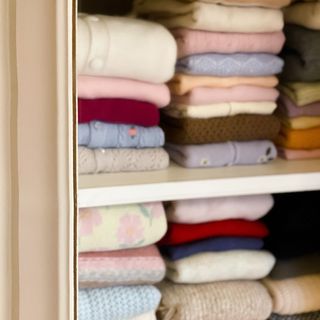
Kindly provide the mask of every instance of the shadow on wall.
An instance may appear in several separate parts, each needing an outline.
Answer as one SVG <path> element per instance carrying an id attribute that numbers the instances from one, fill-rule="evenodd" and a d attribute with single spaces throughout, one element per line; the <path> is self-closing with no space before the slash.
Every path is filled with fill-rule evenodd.
<path id="1" fill-rule="evenodd" d="M 132 0 L 110 0 L 106 1 L 96 0 L 78 0 L 78 4 L 79 12 L 94 13 L 106 14 L 111 15 L 123 15 L 129 13 L 131 9 L 132 5 Z"/>

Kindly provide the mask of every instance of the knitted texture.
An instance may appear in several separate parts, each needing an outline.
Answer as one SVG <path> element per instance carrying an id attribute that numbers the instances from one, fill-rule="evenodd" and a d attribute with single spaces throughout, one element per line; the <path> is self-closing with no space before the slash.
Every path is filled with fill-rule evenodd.
<path id="1" fill-rule="evenodd" d="M 264 320 L 268 318 L 272 309 L 272 301 L 267 291 L 263 285 L 255 281 L 228 281 L 194 285 L 188 285 L 174 284 L 168 281 L 158 284 L 162 294 L 162 299 L 158 314 L 159 320 L 220 320 Z"/>
<path id="2" fill-rule="evenodd" d="M 161 245 L 170 245 L 186 243 L 202 239 L 221 236 L 226 236 L 253 237 L 262 238 L 268 235 L 268 230 L 265 225 L 260 222 L 256 221 L 249 221 L 237 219 L 232 220 L 228 220 L 218 221 L 196 224 L 187 224 L 169 223 L 168 231 L 165 236 L 160 242 Z"/>
<path id="3" fill-rule="evenodd" d="M 181 259 L 174 261 L 166 260 L 167 271 L 166 276 L 167 278 L 176 283 L 204 283 L 216 281 L 235 280 L 255 280 L 263 278 L 269 274 L 275 263 L 275 259 L 273 255 L 267 251 L 245 250 L 229 250 L 231 251 L 219 252 L 214 252 L 200 253 Z"/>
<path id="4" fill-rule="evenodd" d="M 283 32 L 257 33 L 234 33 L 212 32 L 197 30 L 193 30 L 185 28 L 178 29 L 171 30 L 177 42 L 178 50 L 178 58 L 193 55 L 193 54 L 214 52 L 219 53 L 256 52 L 272 53 L 276 54 L 280 52 L 285 40 Z"/>
<path id="5" fill-rule="evenodd" d="M 228 76 L 268 76 L 279 73 L 281 72 L 284 63 L 282 59 L 274 55 L 261 53 L 251 53 L 247 54 L 243 53 L 228 54 L 209 53 L 205 54 L 199 54 L 186 57 L 178 60 L 175 71 L 189 74 L 200 75 L 209 75 L 225 77 Z"/>
<path id="6" fill-rule="evenodd" d="M 148 171 L 166 169 L 169 164 L 169 157 L 167 153 L 164 149 L 160 148 L 134 149 L 127 148 L 111 149 L 91 149 L 79 146 L 78 149 L 78 158 L 79 174 L 105 173 L 114 172 Z"/>
<path id="7" fill-rule="evenodd" d="M 236 141 L 259 140 L 272 140 L 276 138 L 280 128 L 280 123 L 276 116 L 270 115 L 239 115 L 231 117 L 227 117 L 203 119 L 198 119 L 184 118 L 180 119 L 162 115 L 162 128 L 164 129 L 166 137 L 166 141 L 179 144 L 199 144 L 217 142 Z"/>
<path id="8" fill-rule="evenodd" d="M 171 159 L 178 163 L 179 165 L 190 168 L 205 167 L 218 167 L 240 165 L 250 165 L 266 163 L 276 158 L 277 154 L 276 148 L 273 142 L 266 140 L 260 140 L 256 141 L 248 141 L 240 142 L 230 141 L 223 143 L 217 143 L 193 145 L 166 144 L 165 147 L 169 154 Z"/>
<path id="9" fill-rule="evenodd" d="M 271 278 L 267 278 L 263 280 L 273 299 L 273 312 L 280 314 L 286 315 L 303 313 L 316 311 L 320 310 L 320 273 L 316 274 L 302 276 L 280 280 L 274 280 Z"/>
<path id="10" fill-rule="evenodd" d="M 261 195 L 239 196 L 223 197 L 196 199 L 178 200 L 170 202 L 165 208 L 168 221 L 173 222 L 191 224 L 230 219 L 258 220 L 267 214 L 272 207 L 274 203 L 272 195 L 268 194 L 263 194 Z"/>
<path id="11" fill-rule="evenodd" d="M 170 89 L 171 93 L 175 95 L 183 95 L 189 92 L 193 89 L 201 87 L 212 88 L 230 88 L 241 85 L 255 86 L 267 88 L 271 88 L 275 87 L 278 83 L 278 79 L 274 76 L 262 77 L 224 77 L 202 76 L 196 76 L 185 74 L 177 73 L 173 78 L 168 84 Z"/>
<path id="12" fill-rule="evenodd" d="M 113 287 L 101 289 L 80 289 L 78 297 L 78 320 L 121 320 L 131 318 L 155 310 L 158 306 L 161 296 L 160 292 L 154 287 L 150 286 L 121 286 L 117 287 Z"/>
<path id="13" fill-rule="evenodd" d="M 119 251 L 81 253 L 78 258 L 78 273 L 79 285 L 81 288 L 90 287 L 101 287 L 115 285 L 125 285 L 148 284 L 159 282 L 165 277 L 165 266 L 162 258 L 156 246 L 148 246 L 142 248 L 118 250 Z"/>
<path id="14" fill-rule="evenodd" d="M 143 247 L 154 243 L 161 239 L 166 232 L 167 228 L 167 222 L 163 206 L 161 202 L 153 203 L 120 205 L 90 208 L 83 208 L 79 210 L 79 229 L 78 252 L 104 251 L 108 251 Z"/>
<path id="15" fill-rule="evenodd" d="M 145 127 L 132 125 L 118 124 L 114 124 L 97 121 L 92 121 L 89 123 L 83 123 L 78 125 L 78 144 L 92 148 L 138 148 L 159 147 L 164 145 L 164 134 L 160 127 Z"/>
<path id="16" fill-rule="evenodd" d="M 320 318 L 320 311 L 316 312 L 306 313 L 301 314 L 291 315 L 281 315 L 273 313 L 269 318 L 268 320 L 319 320 Z"/>

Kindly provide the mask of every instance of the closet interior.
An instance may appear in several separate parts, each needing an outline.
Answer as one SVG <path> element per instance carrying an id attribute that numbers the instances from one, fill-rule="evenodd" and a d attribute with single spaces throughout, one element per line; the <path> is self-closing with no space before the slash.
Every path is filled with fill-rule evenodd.
<path id="1" fill-rule="evenodd" d="M 287 0 L 173 0 L 100 1 L 78 0 L 77 25 L 74 36 L 77 44 L 75 77 L 77 90 L 78 222 L 78 320 L 85 320 L 268 320 L 320 320 L 320 145 L 320 1 L 291 2 Z"/>

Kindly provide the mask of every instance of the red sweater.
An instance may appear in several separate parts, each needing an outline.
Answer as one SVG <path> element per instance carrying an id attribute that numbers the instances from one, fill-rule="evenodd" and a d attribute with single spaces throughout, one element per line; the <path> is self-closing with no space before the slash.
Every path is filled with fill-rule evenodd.
<path id="1" fill-rule="evenodd" d="M 262 238 L 268 235 L 268 230 L 265 225 L 260 222 L 254 221 L 249 221 L 237 219 L 231 219 L 229 220 L 218 221 L 196 224 L 189 224 L 169 223 L 167 234 L 164 237 L 159 243 L 161 245 L 171 245 L 180 244 L 202 239 L 214 237 L 228 236 L 228 237 L 232 236 L 251 237 Z"/>
<path id="2" fill-rule="evenodd" d="M 113 123 L 138 125 L 147 127 L 152 126 L 157 126 L 159 123 L 159 109 L 153 104 L 136 100 L 122 99 L 78 99 L 78 119 L 79 123 L 84 123 L 96 120 Z"/>

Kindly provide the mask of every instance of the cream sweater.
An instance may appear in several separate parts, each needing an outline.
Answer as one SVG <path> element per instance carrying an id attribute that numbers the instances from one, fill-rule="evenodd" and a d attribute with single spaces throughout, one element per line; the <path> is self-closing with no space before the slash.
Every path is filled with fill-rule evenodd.
<path id="1" fill-rule="evenodd" d="M 216 252 L 212 252 L 200 253 L 189 257 L 174 261 L 166 260 L 167 270 L 167 278 L 176 283 L 203 283 L 216 281 L 245 279 L 250 280 L 263 278 L 269 274 L 275 263 L 275 257 L 270 253 L 265 251 L 243 250 L 230 250 L 232 251 Z"/>
<path id="2" fill-rule="evenodd" d="M 210 3 L 198 2 L 184 3 L 178 0 L 136 0 L 134 7 L 135 14 L 139 15 L 158 22 L 169 28 L 185 27 L 188 28 L 209 31 L 232 32 L 270 32 L 283 30 L 283 16 L 281 10 L 275 9 L 270 9 L 255 7 L 246 7 L 226 6 Z"/>
<path id="3" fill-rule="evenodd" d="M 77 70 L 80 75 L 119 77 L 155 83 L 162 83 L 168 81 L 173 76 L 175 67 L 177 51 L 175 40 L 168 30 L 159 24 L 130 18 L 80 14 L 78 18 L 77 61 Z"/>

